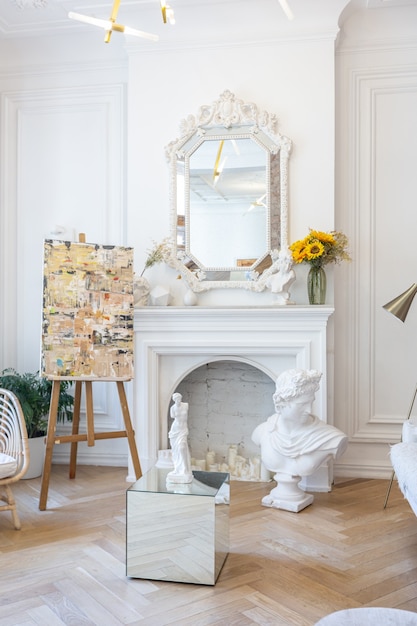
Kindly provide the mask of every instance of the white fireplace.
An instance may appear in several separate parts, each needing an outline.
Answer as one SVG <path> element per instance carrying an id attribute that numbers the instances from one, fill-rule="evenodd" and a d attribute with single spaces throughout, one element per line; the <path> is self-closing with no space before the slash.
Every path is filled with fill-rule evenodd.
<path id="1" fill-rule="evenodd" d="M 280 307 L 212 307 L 143 307 L 135 309 L 135 376 L 133 388 L 133 406 L 132 415 L 142 470 L 146 471 L 156 463 L 158 450 L 167 448 L 168 436 L 167 416 L 172 395 L 181 381 L 192 371 L 202 365 L 220 360 L 237 361 L 254 366 L 275 380 L 282 371 L 291 368 L 317 369 L 323 374 L 313 409 L 315 414 L 327 422 L 327 323 L 334 309 L 326 306 L 300 306 L 291 305 Z M 310 481 L 316 490 L 328 491 L 330 487 L 329 471 L 327 467 Z M 134 479 L 132 470 L 129 466 L 129 479 Z"/>

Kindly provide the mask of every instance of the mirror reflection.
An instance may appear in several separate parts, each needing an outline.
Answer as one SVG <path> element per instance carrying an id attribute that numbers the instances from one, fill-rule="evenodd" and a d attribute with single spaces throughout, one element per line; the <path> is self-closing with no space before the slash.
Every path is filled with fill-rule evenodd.
<path id="1" fill-rule="evenodd" d="M 202 291 L 216 287 L 237 287 L 258 291 L 264 290 L 268 277 L 273 271 L 279 249 L 287 246 L 287 165 L 291 144 L 290 140 L 275 132 L 276 118 L 265 112 L 260 112 L 253 103 L 246 104 L 227 91 L 210 107 L 202 106 L 197 117 L 190 116 L 183 122 L 184 134 L 168 146 L 167 153 L 171 167 L 171 212 L 174 247 L 172 266 L 178 269 L 194 291 Z"/>
<path id="2" fill-rule="evenodd" d="M 268 250 L 267 229 L 267 182 L 266 178 L 267 152 L 251 139 L 211 139 L 204 142 L 189 156 L 189 251 L 200 267 L 207 269 L 249 267 Z"/>

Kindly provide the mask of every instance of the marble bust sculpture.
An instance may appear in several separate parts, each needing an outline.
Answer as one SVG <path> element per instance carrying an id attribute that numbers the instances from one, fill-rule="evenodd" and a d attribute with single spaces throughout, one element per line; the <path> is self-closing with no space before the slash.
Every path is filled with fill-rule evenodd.
<path id="1" fill-rule="evenodd" d="M 269 288 L 275 299 L 275 303 L 280 305 L 291 304 L 289 289 L 296 279 L 296 275 L 294 270 L 291 252 L 287 249 L 282 249 L 278 255 L 277 270 L 268 279 L 266 283 L 267 288 Z"/>
<path id="2" fill-rule="evenodd" d="M 182 402 L 182 395 L 179 393 L 174 393 L 172 397 L 174 403 L 171 407 L 170 411 L 170 415 L 173 420 L 171 428 L 168 434 L 172 451 L 172 460 L 175 468 L 167 474 L 167 481 L 174 483 L 188 483 L 192 482 L 193 478 L 191 467 L 191 459 L 188 444 L 188 403 Z"/>
<path id="3" fill-rule="evenodd" d="M 277 482 L 277 487 L 261 500 L 263 505 L 298 512 L 313 502 L 313 496 L 302 491 L 298 485 L 302 477 L 309 476 L 330 458 L 339 458 L 346 450 L 348 438 L 342 431 L 325 423 L 311 413 L 312 404 L 320 384 L 321 374 L 314 370 L 291 369 L 281 373 L 276 382 L 276 390 L 273 397 L 276 412 L 254 430 L 251 438 L 261 449 L 261 459 L 264 466 L 275 474 L 274 478 Z"/>

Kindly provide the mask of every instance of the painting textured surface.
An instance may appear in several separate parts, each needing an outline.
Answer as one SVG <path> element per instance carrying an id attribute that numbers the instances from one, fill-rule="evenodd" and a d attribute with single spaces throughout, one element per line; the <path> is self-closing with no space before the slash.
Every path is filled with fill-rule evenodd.
<path id="1" fill-rule="evenodd" d="M 72 377 L 88 377 L 94 379 L 128 379 L 133 377 L 133 249 L 128 247 L 46 240 L 44 246 L 43 318 L 42 323 L 42 373 L 47 376 Z"/>

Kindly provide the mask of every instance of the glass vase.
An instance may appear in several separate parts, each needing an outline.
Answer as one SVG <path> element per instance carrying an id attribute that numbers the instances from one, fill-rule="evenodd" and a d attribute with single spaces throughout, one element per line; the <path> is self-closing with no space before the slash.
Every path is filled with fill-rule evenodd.
<path id="1" fill-rule="evenodd" d="M 316 267 L 312 266 L 309 271 L 307 278 L 307 283 L 309 303 L 313 305 L 318 305 L 325 304 L 326 294 L 326 275 L 325 270 L 321 267 Z"/>

